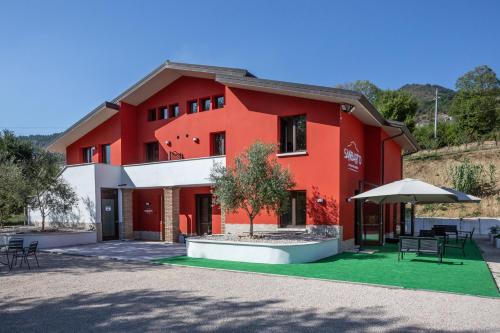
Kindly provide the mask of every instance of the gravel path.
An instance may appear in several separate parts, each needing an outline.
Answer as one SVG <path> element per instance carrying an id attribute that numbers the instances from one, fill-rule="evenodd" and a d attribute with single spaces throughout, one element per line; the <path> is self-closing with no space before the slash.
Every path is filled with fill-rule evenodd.
<path id="1" fill-rule="evenodd" d="M 17 269 L 10 274 L 0 265 L 0 332 L 30 332 L 34 331 L 57 332 L 138 332 L 153 331 L 176 332 L 368 332 L 418 332 L 428 330 L 443 332 L 498 332 L 500 328 L 500 300 L 449 294 L 407 290 L 294 278 L 269 276 L 183 267 L 164 266 L 41 253 L 40 259 L 43 268 L 37 271 Z"/>

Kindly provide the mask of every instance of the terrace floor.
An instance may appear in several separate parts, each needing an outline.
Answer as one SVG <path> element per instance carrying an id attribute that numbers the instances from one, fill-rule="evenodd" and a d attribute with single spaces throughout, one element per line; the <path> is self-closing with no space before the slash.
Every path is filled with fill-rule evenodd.
<path id="1" fill-rule="evenodd" d="M 441 265 L 435 256 L 405 254 L 405 260 L 398 262 L 397 244 L 389 244 L 379 247 L 371 247 L 376 250 L 373 254 L 353 253 L 344 253 L 312 263 L 279 265 L 236 262 L 193 258 L 182 256 L 153 260 L 154 263 L 229 270 L 331 280 L 382 285 L 402 288 L 428 290 L 499 298 L 500 294 L 492 275 L 477 246 L 474 242 L 467 242 L 465 251 L 467 256 L 463 257 L 459 249 L 447 249 Z"/>

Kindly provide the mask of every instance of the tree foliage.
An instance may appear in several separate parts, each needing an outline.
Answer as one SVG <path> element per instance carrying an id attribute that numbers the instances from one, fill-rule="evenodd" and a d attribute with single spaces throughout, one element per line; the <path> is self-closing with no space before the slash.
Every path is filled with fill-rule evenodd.
<path id="1" fill-rule="evenodd" d="M 69 212 L 76 203 L 77 197 L 72 189 L 59 175 L 61 168 L 59 156 L 33 146 L 31 142 L 20 139 L 10 132 L 4 131 L 0 136 L 0 188 L 0 220 L 4 221 L 8 217 L 19 213 L 29 204 L 32 208 L 39 209 L 42 217 L 42 231 L 45 227 L 45 218 L 51 214 L 60 214 Z"/>
<path id="2" fill-rule="evenodd" d="M 248 216 L 250 224 L 249 235 L 253 237 L 253 223 L 256 216 L 263 210 L 269 213 L 273 211 L 279 214 L 286 210 L 290 191 L 295 185 L 291 174 L 287 169 L 283 169 L 272 156 L 276 151 L 276 146 L 257 141 L 235 159 L 233 167 L 225 167 L 221 165 L 216 165 L 212 168 L 210 178 L 213 185 L 213 191 L 215 203 L 220 205 L 222 210 L 231 211 L 244 210 Z"/>
<path id="3" fill-rule="evenodd" d="M 359 80 L 352 82 L 338 85 L 337 87 L 339 88 L 356 91 L 361 93 L 373 104 L 374 104 L 378 96 L 381 92 L 381 89 L 371 82 L 367 80 Z"/>
<path id="4" fill-rule="evenodd" d="M 484 91 L 500 89 L 500 81 L 497 76 L 495 72 L 489 67 L 485 65 L 477 67 L 458 78 L 456 84 L 456 88 L 458 91 L 473 92 L 484 92 Z"/>
<path id="5" fill-rule="evenodd" d="M 418 102 L 413 96 L 406 92 L 397 90 L 385 90 L 379 94 L 375 101 L 375 105 L 379 111 L 385 118 L 402 122 L 404 122 L 411 131 L 415 126 L 414 116 L 418 107 Z"/>

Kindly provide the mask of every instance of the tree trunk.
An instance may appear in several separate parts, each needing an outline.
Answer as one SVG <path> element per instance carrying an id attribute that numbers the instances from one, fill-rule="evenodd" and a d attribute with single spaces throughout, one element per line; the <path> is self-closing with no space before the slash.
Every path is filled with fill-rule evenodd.
<path id="1" fill-rule="evenodd" d="M 249 231 L 250 237 L 253 237 L 253 222 L 254 218 L 251 214 L 249 218 L 250 220 L 250 233 Z"/>
<path id="2" fill-rule="evenodd" d="M 41 231 L 44 231 L 45 225 L 45 213 L 42 212 L 42 210 L 40 210 L 41 212 L 42 222 L 41 227 Z"/>

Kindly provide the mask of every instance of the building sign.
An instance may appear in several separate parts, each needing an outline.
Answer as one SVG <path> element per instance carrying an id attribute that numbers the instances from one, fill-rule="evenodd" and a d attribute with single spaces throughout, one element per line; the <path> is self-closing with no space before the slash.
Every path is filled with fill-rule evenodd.
<path id="1" fill-rule="evenodd" d="M 152 210 L 151 203 L 149 202 L 145 202 L 145 204 L 144 213 L 148 214 L 152 214 L 153 212 L 153 208 Z"/>
<path id="2" fill-rule="evenodd" d="M 112 207 L 110 206 L 105 206 L 105 212 L 111 212 L 112 211 Z"/>
<path id="3" fill-rule="evenodd" d="M 359 152 L 359 150 L 355 142 L 351 141 L 344 149 L 343 151 L 344 155 L 344 159 L 346 159 L 348 163 L 348 169 L 354 172 L 358 172 L 362 164 L 362 157 Z"/>

